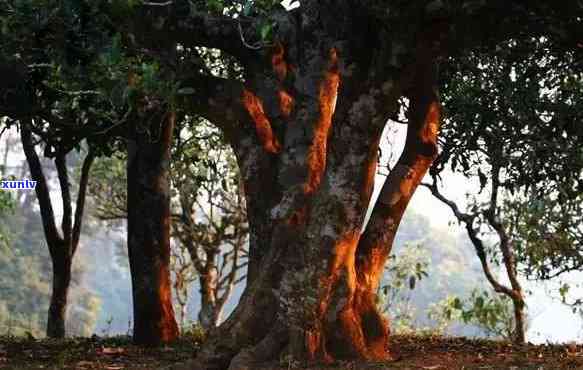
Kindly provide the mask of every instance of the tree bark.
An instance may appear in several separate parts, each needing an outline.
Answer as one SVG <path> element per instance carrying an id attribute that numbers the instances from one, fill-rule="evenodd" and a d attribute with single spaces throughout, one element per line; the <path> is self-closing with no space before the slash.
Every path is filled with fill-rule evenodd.
<path id="1" fill-rule="evenodd" d="M 209 332 L 217 326 L 220 319 L 222 308 L 217 305 L 217 288 L 218 284 L 216 267 L 206 269 L 207 273 L 199 277 L 201 300 L 201 307 L 198 316 L 199 322 L 206 332 Z"/>
<path id="2" fill-rule="evenodd" d="M 179 333 L 172 304 L 169 266 L 170 260 L 170 233 L 169 170 L 170 148 L 176 117 L 174 111 L 152 115 L 149 134 L 139 131 L 136 126 L 128 143 L 127 177 L 128 181 L 128 248 L 132 285 L 134 323 L 133 338 L 136 344 L 155 346 L 175 340 Z"/>
<path id="3" fill-rule="evenodd" d="M 71 275 L 72 261 L 70 256 L 51 257 L 53 269 L 52 291 L 48 315 L 46 335 L 50 338 L 64 338 L 66 333 L 65 329 L 68 294 L 71 281 Z M 56 247 L 61 250 L 66 251 L 63 245 Z"/>
<path id="4" fill-rule="evenodd" d="M 386 360 L 393 358 L 389 346 L 388 320 L 381 315 L 376 306 L 377 289 L 399 222 L 414 191 L 436 155 L 440 110 L 436 92 L 436 56 L 427 39 L 421 38 L 414 63 L 409 67 L 407 77 L 389 82 L 382 93 L 366 85 L 360 87 L 350 79 L 344 80 L 345 87 L 341 91 L 338 51 L 332 48 L 313 64 L 312 77 L 317 83 L 305 94 L 315 98 L 295 101 L 295 110 L 285 124 L 285 138 L 277 140 L 277 121 L 265 113 L 278 108 L 264 106 L 259 92 L 251 100 L 248 92 L 241 96 L 256 131 L 256 146 L 277 157 L 279 169 L 274 184 L 269 176 L 256 179 L 262 174 L 246 173 L 248 157 L 235 145 L 246 186 L 248 208 L 258 207 L 252 191 L 262 186 L 272 189 L 266 196 L 278 200 L 268 209 L 262 209 L 271 230 L 250 239 L 265 242 L 253 280 L 249 283 L 237 309 L 206 343 L 199 354 L 195 367 L 207 369 L 251 369 L 255 362 L 269 360 L 285 354 L 310 362 L 329 362 L 339 359 Z M 411 102 L 406 148 L 397 167 L 388 178 L 365 232 L 361 233 L 374 182 L 378 145 L 387 110 L 396 109 L 396 90 L 405 91 Z M 263 163 L 254 155 L 256 168 Z M 269 131 L 264 128 L 268 124 L 275 128 Z M 344 101 L 346 105 L 336 105 L 336 101 Z M 288 114 L 281 107 L 281 116 Z M 281 66 L 275 76 L 281 76 Z M 390 100 L 384 104 L 381 96 Z M 262 229 L 252 227 L 252 233 Z"/>

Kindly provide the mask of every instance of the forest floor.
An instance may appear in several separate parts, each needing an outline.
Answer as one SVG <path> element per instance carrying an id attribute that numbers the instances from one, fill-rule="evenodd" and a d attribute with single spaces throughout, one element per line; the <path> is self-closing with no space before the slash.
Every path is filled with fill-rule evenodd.
<path id="1" fill-rule="evenodd" d="M 514 370 L 533 369 L 583 369 L 583 345 L 534 345 L 514 346 L 505 342 L 485 340 L 473 340 L 461 338 L 418 336 L 393 336 L 393 347 L 397 349 L 399 360 L 389 363 L 370 363 L 366 364 L 350 362 L 339 363 L 332 366 L 319 366 L 305 367 L 300 364 L 287 361 L 257 366 L 257 370 L 321 369 L 344 370 L 423 369 L 427 370 L 472 369 L 510 369 Z M 172 345 L 157 349 L 145 349 L 131 345 L 129 337 L 67 339 L 63 341 L 27 338 L 0 337 L 0 369 L 101 369 L 110 370 L 133 369 L 167 369 L 191 361 L 199 345 L 190 338 L 185 338 Z"/>

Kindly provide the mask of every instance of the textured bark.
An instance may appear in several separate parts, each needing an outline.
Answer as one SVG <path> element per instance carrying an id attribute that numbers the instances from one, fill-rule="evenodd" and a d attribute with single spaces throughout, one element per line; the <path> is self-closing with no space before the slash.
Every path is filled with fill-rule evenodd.
<path id="1" fill-rule="evenodd" d="M 197 92 L 182 106 L 209 119 L 222 129 L 235 152 L 244 186 L 250 231 L 249 272 L 246 289 L 235 311 L 205 342 L 192 366 L 201 369 L 253 369 L 254 363 L 288 355 L 309 362 L 330 362 L 338 359 L 387 360 L 393 357 L 388 344 L 388 322 L 376 308 L 377 288 L 398 225 L 411 196 L 435 156 L 440 110 L 436 90 L 436 66 L 448 24 L 429 15 L 420 24 L 396 24 L 392 41 L 383 40 L 386 30 L 379 35 L 367 5 L 344 2 L 306 1 L 297 12 L 274 11 L 270 16 L 278 24 L 276 40 L 271 44 L 234 55 L 245 68 L 245 83 L 196 74 L 183 83 Z M 366 230 L 362 231 L 373 188 L 380 137 L 387 119 L 398 114 L 400 96 L 407 96 L 411 102 L 406 148 L 397 167 L 386 182 Z M 418 16 L 424 12 L 423 6 L 412 6 L 402 16 Z"/>
<path id="2" fill-rule="evenodd" d="M 49 307 L 46 333 L 49 338 L 65 338 L 65 328 L 68 293 L 71 280 L 71 272 L 72 262 L 70 257 L 66 256 L 52 257 L 53 274 L 51 298 Z M 64 245 L 59 248 L 63 249 Z"/>
<path id="3" fill-rule="evenodd" d="M 128 143 L 128 247 L 132 285 L 134 322 L 133 339 L 136 344 L 153 346 L 172 341 L 179 335 L 172 304 L 169 266 L 170 258 L 170 216 L 169 193 L 169 166 L 170 148 L 176 115 L 170 112 L 151 115 L 151 135 L 135 130 L 133 137 Z"/>
<path id="4" fill-rule="evenodd" d="M 200 276 L 199 278 L 201 301 L 201 307 L 198 316 L 199 324 L 207 331 L 215 328 L 218 324 L 222 310 L 222 307 L 218 307 L 217 293 L 218 279 L 216 266 L 211 262 L 213 266 L 206 268 L 206 274 Z M 212 258 L 206 262 L 214 261 L 214 256 L 211 256 Z"/>

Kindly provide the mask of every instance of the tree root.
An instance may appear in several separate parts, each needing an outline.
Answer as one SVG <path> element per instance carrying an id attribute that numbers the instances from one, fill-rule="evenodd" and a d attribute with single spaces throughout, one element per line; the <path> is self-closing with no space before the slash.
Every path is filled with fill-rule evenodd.
<path id="1" fill-rule="evenodd" d="M 228 370 L 251 370 L 255 368 L 254 364 L 267 361 L 272 360 L 278 357 L 282 350 L 286 345 L 288 341 L 286 330 L 281 324 L 276 324 L 272 330 L 258 343 L 255 346 L 246 348 L 242 350 L 232 359 Z"/>

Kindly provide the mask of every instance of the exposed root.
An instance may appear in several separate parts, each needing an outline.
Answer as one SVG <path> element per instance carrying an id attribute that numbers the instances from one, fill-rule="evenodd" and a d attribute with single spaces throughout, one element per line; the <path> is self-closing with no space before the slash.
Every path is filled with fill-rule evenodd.
<path id="1" fill-rule="evenodd" d="M 229 370 L 251 370 L 256 368 L 255 364 L 267 361 L 272 360 L 278 357 L 282 350 L 286 345 L 288 341 L 287 333 L 283 325 L 276 324 L 272 330 L 257 344 L 255 346 L 246 348 L 242 350 L 233 358 L 228 369 Z"/>

